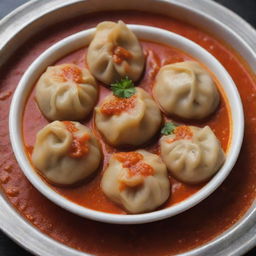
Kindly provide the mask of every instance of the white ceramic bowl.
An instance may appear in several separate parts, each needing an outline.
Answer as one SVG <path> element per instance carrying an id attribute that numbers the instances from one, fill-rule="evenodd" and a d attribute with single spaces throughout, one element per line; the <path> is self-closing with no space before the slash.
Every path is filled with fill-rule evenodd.
<path id="1" fill-rule="evenodd" d="M 149 213 L 130 215 L 120 215 L 101 212 L 89 209 L 76 204 L 63 197 L 50 188 L 40 177 L 31 165 L 25 151 L 24 143 L 22 133 L 22 117 L 26 101 L 36 81 L 49 65 L 51 65 L 64 56 L 73 51 L 83 47 L 89 44 L 96 29 L 91 29 L 77 33 L 62 40 L 51 47 L 38 57 L 31 65 L 25 73 L 17 87 L 12 100 L 9 117 L 9 129 L 11 141 L 14 153 L 19 164 L 25 175 L 36 188 L 51 201 L 67 210 L 84 217 L 103 222 L 125 224 L 135 224 L 151 222 L 167 218 L 178 214 L 194 206 L 210 195 L 224 180 L 230 172 L 236 161 L 242 144 L 244 128 L 244 120 L 242 104 L 236 86 L 230 76 L 221 64 L 209 53 L 200 46 L 185 38 L 176 34 L 162 29 L 138 25 L 128 25 L 140 39 L 143 39 L 158 42 L 178 48 L 182 50 L 200 62 L 206 65 L 217 77 L 228 99 L 231 112 L 232 123 L 231 128 L 231 137 L 225 163 L 212 179 L 199 191 L 185 200 L 171 207 Z"/>

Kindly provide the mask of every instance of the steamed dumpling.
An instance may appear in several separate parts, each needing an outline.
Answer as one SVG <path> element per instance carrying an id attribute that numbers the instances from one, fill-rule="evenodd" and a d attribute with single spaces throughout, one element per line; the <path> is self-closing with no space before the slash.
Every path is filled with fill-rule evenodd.
<path id="1" fill-rule="evenodd" d="M 225 160 L 225 155 L 222 149 L 219 141 L 209 126 L 201 128 L 191 126 L 179 126 L 174 130 L 173 134 L 167 136 L 163 136 L 160 141 L 161 156 L 171 174 L 178 179 L 186 183 L 199 183 L 209 179 L 214 174 L 217 172 Z"/>
<path id="2" fill-rule="evenodd" d="M 74 64 L 64 64 L 56 66 L 48 67 L 45 73 L 43 73 L 36 85 L 36 93 L 35 95 L 37 103 L 42 113 L 50 120 L 78 120 L 85 119 L 93 109 L 96 103 L 98 95 L 98 88 L 95 80 L 87 69 L 81 68 Z"/>
<path id="3" fill-rule="evenodd" d="M 201 119 L 206 117 L 215 111 L 219 103 L 219 95 L 215 84 L 210 74 L 196 62 L 192 61 L 187 61 L 178 63 L 162 66 L 156 77 L 156 81 L 153 89 L 154 95 L 165 112 L 169 114 L 173 114 L 182 118 L 189 119 Z"/>
<path id="4" fill-rule="evenodd" d="M 73 184 L 89 176 L 96 171 L 100 164 L 101 160 L 101 153 L 99 145 L 96 138 L 92 133 L 89 128 L 77 122 L 63 121 L 64 122 L 54 121 L 46 126 L 37 133 L 35 146 L 32 155 L 32 160 L 33 164 L 38 171 L 50 181 L 57 184 L 68 185 Z"/>
<path id="5" fill-rule="evenodd" d="M 117 22 L 103 22 L 98 24 L 95 35 L 89 46 L 87 56 L 87 62 L 92 73 L 98 80 L 106 84 L 110 84 L 115 82 L 121 78 L 128 77 L 132 80 L 135 81 L 139 79 L 144 69 L 144 55 L 142 49 L 138 40 L 134 33 L 121 21 Z"/>
<path id="6" fill-rule="evenodd" d="M 140 213 L 154 210 L 161 205 L 168 199 L 170 192 L 170 183 L 167 174 L 167 170 L 165 165 L 162 161 L 159 156 L 156 155 L 143 150 L 139 150 L 134 152 L 122 152 L 113 154 L 109 162 L 109 164 L 103 175 L 101 186 L 103 191 L 109 199 L 122 206 L 128 211 L 132 213 Z"/>
<path id="7" fill-rule="evenodd" d="M 136 93 L 129 98 L 120 98 L 113 95 L 112 93 L 106 97 L 100 106 L 95 108 L 96 112 L 95 119 L 95 123 L 97 128 L 108 143 L 115 146 L 130 145 L 136 146 L 143 144 L 152 138 L 160 128 L 162 118 L 158 107 L 150 95 L 140 88 L 136 88 Z"/>

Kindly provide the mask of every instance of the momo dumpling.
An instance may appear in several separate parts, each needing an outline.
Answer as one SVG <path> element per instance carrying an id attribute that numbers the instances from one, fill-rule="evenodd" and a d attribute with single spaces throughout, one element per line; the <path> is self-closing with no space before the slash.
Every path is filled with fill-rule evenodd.
<path id="1" fill-rule="evenodd" d="M 199 183 L 207 180 L 217 172 L 225 160 L 225 155 L 222 149 L 219 141 L 213 132 L 210 127 L 206 126 L 203 128 L 192 126 L 177 126 L 169 136 L 163 136 L 160 140 L 160 146 L 161 156 L 171 174 L 178 179 L 186 183 Z"/>
<path id="2" fill-rule="evenodd" d="M 208 71 L 203 68 L 195 61 L 187 61 L 178 63 L 162 66 L 156 77 L 156 81 L 153 89 L 154 95 L 164 111 L 168 114 L 175 115 L 182 118 L 189 119 L 202 119 L 208 116 L 215 111 L 219 103 L 219 94 L 214 81 Z"/>
<path id="3" fill-rule="evenodd" d="M 121 98 L 117 97 L 112 93 L 105 98 L 99 107 L 95 108 L 96 115 L 95 116 L 95 123 L 97 128 L 108 143 L 114 146 L 132 145 L 135 146 L 141 145 L 145 143 L 153 137 L 159 129 L 162 121 L 161 113 L 158 107 L 150 95 L 140 88 L 136 88 L 136 93 L 128 98 Z"/>
<path id="4" fill-rule="evenodd" d="M 95 106 L 98 96 L 98 88 L 95 80 L 87 69 L 81 68 L 74 64 L 61 64 L 63 65 L 52 66 L 47 68 L 46 72 L 42 74 L 37 83 L 35 96 L 38 106 L 45 117 L 50 120 L 80 120 L 85 119 Z"/>
<path id="5" fill-rule="evenodd" d="M 32 156 L 32 162 L 36 169 L 48 180 L 53 183 L 63 185 L 68 185 L 73 184 L 89 176 L 98 169 L 101 161 L 101 152 L 99 144 L 89 128 L 77 122 L 63 121 L 54 121 L 46 126 L 37 133 L 36 140 Z"/>
<path id="6" fill-rule="evenodd" d="M 92 74 L 100 81 L 108 85 L 115 82 L 121 78 L 128 77 L 132 80 L 135 81 L 139 79 L 144 69 L 145 58 L 142 49 L 138 40 L 134 33 L 121 21 L 117 22 L 102 22 L 97 26 L 95 35 L 89 46 L 87 54 L 87 63 Z"/>
<path id="7" fill-rule="evenodd" d="M 167 168 L 160 158 L 160 157 L 144 150 L 140 150 L 132 152 L 122 152 L 113 154 L 110 159 L 109 164 L 103 175 L 101 183 L 101 188 L 107 197 L 124 208 L 131 213 L 139 213 L 151 211 L 163 204 L 168 199 L 170 192 L 170 184 L 167 172 Z"/>

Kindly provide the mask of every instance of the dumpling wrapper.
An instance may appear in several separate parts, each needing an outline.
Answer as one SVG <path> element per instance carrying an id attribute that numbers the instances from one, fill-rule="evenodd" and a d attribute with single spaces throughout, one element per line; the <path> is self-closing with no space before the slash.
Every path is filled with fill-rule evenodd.
<path id="1" fill-rule="evenodd" d="M 196 61 L 186 61 L 167 65 L 162 67 L 157 74 L 155 84 L 153 88 L 154 97 L 155 97 L 163 109 L 168 114 L 187 119 L 202 119 L 213 113 L 216 109 L 219 103 L 219 94 L 214 81 L 211 76 L 210 73 L 203 68 Z"/>
<path id="2" fill-rule="evenodd" d="M 127 101 L 127 99 L 116 98 L 112 93 L 106 97 L 103 101 L 100 106 L 95 108 L 95 123 L 97 128 L 104 137 L 106 141 L 110 144 L 114 146 L 118 146 L 129 145 L 136 146 L 141 145 L 145 143 L 153 137 L 159 129 L 161 124 L 162 118 L 161 113 L 157 105 L 149 94 L 140 88 L 136 88 L 136 92 L 132 99 L 134 106 L 132 107 L 128 107 L 120 113 L 116 114 L 107 114 L 102 112 L 103 105 L 118 100 L 123 101 Z"/>
<path id="3" fill-rule="evenodd" d="M 184 130 L 167 136 L 163 136 L 160 140 L 160 144 L 161 156 L 171 174 L 182 182 L 194 184 L 196 183 L 200 183 L 209 179 L 216 173 L 225 161 L 225 155 L 220 143 L 210 127 L 206 126 L 203 128 L 192 126 L 180 126 L 175 129 L 182 129 Z M 180 136 L 176 134 L 183 134 Z"/>
<path id="4" fill-rule="evenodd" d="M 36 84 L 36 91 L 35 96 L 38 106 L 45 117 L 49 120 L 83 120 L 91 113 L 97 101 L 98 95 L 98 87 L 95 80 L 88 70 L 84 68 L 81 68 L 74 64 L 61 64 L 63 65 L 52 66 L 47 68 L 46 72 L 43 73 Z"/>
<path id="5" fill-rule="evenodd" d="M 46 126 L 37 133 L 36 140 L 32 156 L 32 162 L 36 169 L 49 181 L 56 184 L 65 185 L 70 185 L 78 182 L 89 176 L 96 171 L 100 164 L 102 156 L 99 144 L 96 138 L 87 127 L 77 122 L 66 122 L 54 121 Z M 88 152 L 84 154 L 78 151 L 72 154 L 72 148 L 74 144 L 74 138 L 82 140 L 83 138 L 87 138 L 82 142 L 81 146 L 85 146 Z M 68 123 L 75 132 L 70 132 L 65 124 Z"/>
<path id="6" fill-rule="evenodd" d="M 87 54 L 87 63 L 92 74 L 100 81 L 109 85 L 123 78 L 127 77 L 136 82 L 140 77 L 144 69 L 145 59 L 140 43 L 135 35 L 122 21 L 114 22 L 106 21 L 98 24 L 94 37 L 89 46 Z"/>
<path id="7" fill-rule="evenodd" d="M 141 213 L 155 210 L 155 209 L 163 204 L 168 198 L 170 194 L 170 184 L 167 172 L 167 168 L 160 158 L 160 157 L 144 150 L 139 150 L 134 152 L 129 152 L 128 154 L 135 154 L 139 153 L 142 157 L 142 164 L 150 165 L 149 166 L 153 172 L 149 175 L 143 175 L 137 170 L 137 175 L 129 175 L 129 169 L 124 167 L 122 162 L 118 160 L 117 154 L 113 154 L 110 159 L 109 164 L 103 175 L 101 183 L 101 187 L 106 196 L 114 202 L 123 207 L 130 213 Z"/>

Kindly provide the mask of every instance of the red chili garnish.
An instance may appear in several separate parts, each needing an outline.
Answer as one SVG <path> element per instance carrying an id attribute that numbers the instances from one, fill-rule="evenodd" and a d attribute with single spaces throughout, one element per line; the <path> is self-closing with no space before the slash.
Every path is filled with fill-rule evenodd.
<path id="1" fill-rule="evenodd" d="M 129 98 L 121 98 L 114 96 L 113 100 L 110 101 L 103 104 L 101 108 L 101 112 L 104 114 L 109 115 L 118 115 L 122 113 L 123 111 L 127 111 L 130 109 L 134 108 L 135 106 L 136 95 L 134 95 Z"/>
<path id="2" fill-rule="evenodd" d="M 73 66 L 68 65 L 63 67 L 62 67 L 60 72 L 58 72 L 54 73 L 54 79 L 60 82 L 72 81 L 76 83 L 82 83 L 82 72 L 80 68 L 72 65 Z"/>
<path id="3" fill-rule="evenodd" d="M 84 135 L 80 137 L 76 137 L 74 133 L 78 131 L 78 130 L 74 124 L 72 122 L 68 121 L 63 121 L 67 129 L 72 135 L 72 142 L 69 154 L 70 157 L 75 158 L 80 158 L 87 154 L 89 152 L 89 148 L 87 142 L 90 138 L 89 134 L 85 133 Z"/>
<path id="4" fill-rule="evenodd" d="M 72 122 L 68 121 L 63 121 L 64 124 L 69 132 L 73 134 L 74 133 L 78 131 L 78 129 Z"/>
<path id="5" fill-rule="evenodd" d="M 120 64 L 125 60 L 129 59 L 133 56 L 132 55 L 129 51 L 122 47 L 118 46 L 114 48 L 113 55 L 113 61 L 118 64 Z"/>
<path id="6" fill-rule="evenodd" d="M 136 175 L 149 176 L 154 174 L 154 171 L 152 167 L 143 161 L 143 155 L 137 152 L 121 152 L 115 154 L 115 158 L 123 164 L 121 165 L 125 168 L 129 168 L 127 169 L 129 170 L 128 175 L 131 177 Z"/>
<path id="7" fill-rule="evenodd" d="M 81 69 L 75 66 L 65 66 L 62 70 L 62 74 L 66 80 L 70 80 L 75 82 L 77 83 L 81 83 L 82 81 L 82 73 Z"/>
<path id="8" fill-rule="evenodd" d="M 174 131 L 175 137 L 176 138 L 170 139 L 166 142 L 171 143 L 175 141 L 184 139 L 187 140 L 188 140 L 192 139 L 193 135 L 193 134 L 189 126 L 180 126 L 176 127 Z"/>

